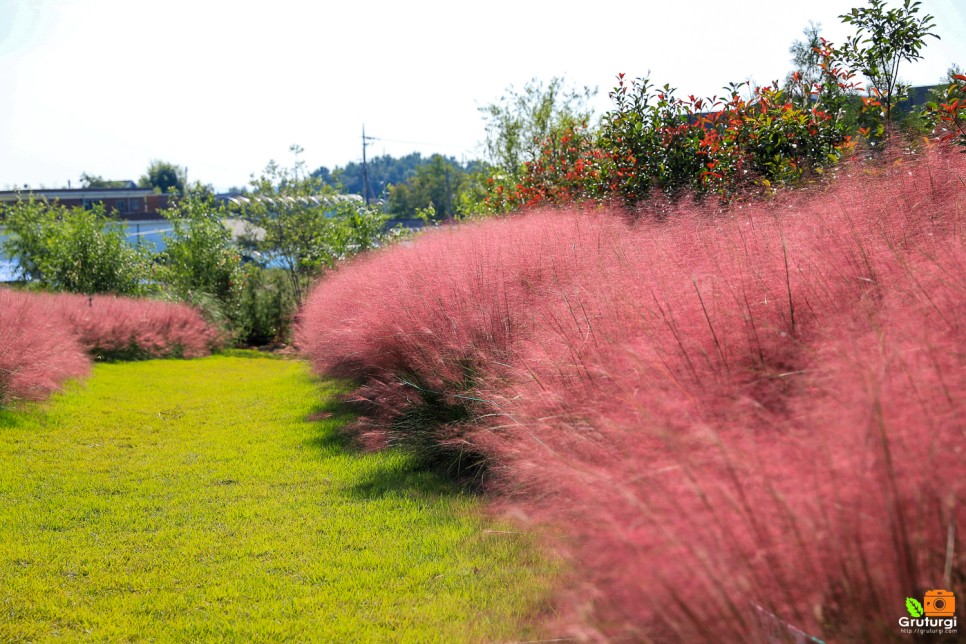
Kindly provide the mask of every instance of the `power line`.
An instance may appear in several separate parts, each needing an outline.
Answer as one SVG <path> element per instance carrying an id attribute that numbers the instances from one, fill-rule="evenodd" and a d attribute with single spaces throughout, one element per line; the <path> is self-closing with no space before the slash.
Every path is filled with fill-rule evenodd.
<path id="1" fill-rule="evenodd" d="M 464 146 L 438 143 L 401 140 L 384 138 L 379 138 L 375 140 L 394 143 L 399 143 L 413 145 L 421 145 L 433 147 L 442 148 L 466 150 L 471 149 Z"/>

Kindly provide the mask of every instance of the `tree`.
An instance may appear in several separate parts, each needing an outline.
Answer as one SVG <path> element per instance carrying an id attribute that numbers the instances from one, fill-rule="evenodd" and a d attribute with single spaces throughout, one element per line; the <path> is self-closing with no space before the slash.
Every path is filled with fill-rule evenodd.
<path id="1" fill-rule="evenodd" d="M 143 188 L 152 188 L 161 193 L 175 192 L 179 194 L 184 193 L 186 186 L 186 169 L 161 160 L 152 160 L 144 176 L 143 174 L 138 181 L 138 185 Z"/>
<path id="2" fill-rule="evenodd" d="M 419 212 L 431 208 L 435 219 L 450 219 L 456 215 L 459 202 L 459 197 L 465 178 L 465 171 L 454 158 L 447 158 L 437 154 L 430 157 L 427 163 L 418 167 L 413 177 L 404 183 L 390 187 L 387 211 L 398 216 L 413 217 Z"/>
<path id="3" fill-rule="evenodd" d="M 424 159 L 417 151 L 403 157 L 395 158 L 390 155 L 375 156 L 368 160 L 367 169 L 369 177 L 370 193 L 380 199 L 387 199 L 390 185 L 399 185 L 409 180 L 415 175 L 417 168 L 428 163 L 430 159 Z M 337 167 L 331 171 L 326 167 L 321 167 L 312 172 L 311 176 L 319 179 L 325 184 L 331 186 L 344 193 L 351 194 L 364 194 L 363 167 L 361 163 L 351 162 L 344 167 Z"/>
<path id="4" fill-rule="evenodd" d="M 821 36 L 821 25 L 810 21 L 808 26 L 803 29 L 804 40 L 797 40 L 789 47 L 789 52 L 792 56 L 793 71 L 789 73 L 785 83 L 785 90 L 791 95 L 800 101 L 807 102 L 815 85 L 821 82 L 822 76 L 821 58 L 820 54 L 824 42 Z"/>
<path id="5" fill-rule="evenodd" d="M 175 297 L 202 309 L 208 318 L 220 323 L 236 341 L 246 346 L 259 345 L 286 340 L 296 307 L 288 281 L 282 271 L 242 263 L 241 253 L 225 221 L 232 216 L 225 204 L 216 201 L 213 194 L 196 185 L 188 189 L 183 197 L 162 213 L 173 225 L 172 233 L 165 235 L 166 248 L 158 255 L 158 278 Z"/>
<path id="6" fill-rule="evenodd" d="M 855 27 L 857 33 L 846 42 L 840 51 L 844 60 L 868 78 L 877 97 L 883 102 L 884 116 L 886 125 L 892 124 L 892 110 L 907 88 L 899 83 L 898 71 L 902 61 L 913 62 L 920 59 L 920 51 L 925 45 L 925 38 L 929 36 L 939 39 L 933 32 L 933 16 L 927 14 L 921 18 L 917 17 L 922 2 L 905 0 L 900 8 L 886 9 L 884 0 L 869 0 L 869 7 L 853 8 L 850 13 L 839 16 L 842 21 Z"/>
<path id="7" fill-rule="evenodd" d="M 334 187 L 340 187 L 332 172 L 325 166 L 321 166 L 311 173 L 312 176 L 320 180 L 324 184 Z M 337 166 L 336 170 L 338 170 Z"/>
<path id="8" fill-rule="evenodd" d="M 98 175 L 93 175 L 85 172 L 80 175 L 80 181 L 82 189 L 115 188 L 123 188 L 129 186 L 130 182 L 122 180 L 106 180 L 102 177 Z"/>
<path id="9" fill-rule="evenodd" d="M 296 157 L 293 168 L 283 168 L 272 160 L 260 177 L 251 181 L 252 188 L 243 207 L 243 215 L 249 223 L 248 243 L 264 254 L 268 263 L 282 268 L 288 277 L 296 303 L 300 305 L 312 279 L 339 260 L 376 246 L 382 241 L 385 216 L 367 207 L 359 200 L 336 193 L 334 188 L 324 185 L 318 178 L 305 174 L 304 163 L 299 159 L 302 149 L 294 145 L 290 148 Z"/>
<path id="10" fill-rule="evenodd" d="M 5 226 L 10 237 L 4 241 L 3 247 L 8 256 L 17 260 L 22 277 L 38 282 L 45 289 L 89 294 L 108 293 L 123 295 L 140 295 L 147 290 L 150 263 L 145 253 L 128 245 L 123 225 L 108 218 L 100 204 L 91 209 L 65 207 L 59 204 L 32 200 L 18 202 L 5 210 Z"/>
<path id="11" fill-rule="evenodd" d="M 173 289 L 179 299 L 202 306 L 215 317 L 234 321 L 237 302 L 241 292 L 244 277 L 240 254 L 233 242 L 231 233 L 222 222 L 229 216 L 223 204 L 216 204 L 213 195 L 200 191 L 191 192 L 161 213 L 173 226 L 171 233 L 163 235 L 165 247 L 158 258 L 160 264 L 159 279 Z M 211 299 L 217 311 L 212 311 Z"/>
<path id="12" fill-rule="evenodd" d="M 509 86 L 506 94 L 496 102 L 480 108 L 486 121 L 486 136 L 485 147 L 488 159 L 492 164 L 512 177 L 520 176 L 525 162 L 536 160 L 542 142 L 554 134 L 569 128 L 588 124 L 593 114 L 586 103 L 596 94 L 596 90 L 585 87 L 581 90 L 566 87 L 564 79 L 554 77 L 546 85 L 537 79 L 530 80 L 520 92 Z"/>

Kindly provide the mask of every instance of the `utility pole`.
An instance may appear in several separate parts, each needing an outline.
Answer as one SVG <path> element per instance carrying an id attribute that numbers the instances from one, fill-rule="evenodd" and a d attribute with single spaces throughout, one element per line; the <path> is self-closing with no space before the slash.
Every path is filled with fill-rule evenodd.
<path id="1" fill-rule="evenodd" d="M 366 149 L 368 142 L 377 140 L 376 137 L 367 137 L 365 133 L 365 127 L 363 123 L 362 130 L 363 171 L 364 193 L 365 205 L 370 206 L 370 188 L 369 179 L 366 156 Z"/>

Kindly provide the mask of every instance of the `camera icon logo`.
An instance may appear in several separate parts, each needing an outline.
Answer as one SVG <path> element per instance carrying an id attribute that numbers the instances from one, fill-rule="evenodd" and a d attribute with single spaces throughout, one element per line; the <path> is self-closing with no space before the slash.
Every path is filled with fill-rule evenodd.
<path id="1" fill-rule="evenodd" d="M 955 597 L 953 593 L 947 590 L 939 589 L 926 591 L 924 598 L 923 607 L 925 616 L 930 617 L 955 617 Z"/>

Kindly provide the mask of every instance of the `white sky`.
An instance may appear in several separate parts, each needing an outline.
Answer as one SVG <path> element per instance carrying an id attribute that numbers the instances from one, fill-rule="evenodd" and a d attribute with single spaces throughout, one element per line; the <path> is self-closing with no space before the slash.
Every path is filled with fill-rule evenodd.
<path id="1" fill-rule="evenodd" d="M 308 168 L 342 165 L 361 158 L 361 127 L 377 138 L 368 154 L 442 153 L 465 159 L 479 157 L 484 123 L 477 109 L 530 79 L 563 76 L 573 85 L 599 87 L 595 106 L 605 111 L 616 74 L 649 75 L 656 84 L 672 83 L 683 94 L 712 95 L 729 81 L 752 80 L 760 85 L 784 77 L 790 68 L 788 49 L 811 19 L 822 24 L 826 37 L 840 44 L 850 32 L 836 17 L 865 0 L 765 0 L 668 2 L 609 0 L 576 3 L 504 0 L 464 3 L 427 0 L 394 1 L 194 0 L 0 0 L 0 189 L 20 185 L 64 187 L 85 172 L 113 179 L 138 179 L 153 158 L 189 167 L 189 179 L 214 184 L 217 189 L 244 184 L 271 159 L 290 165 L 289 145 L 301 144 Z M 924 60 L 901 69 L 902 79 L 917 85 L 936 83 L 954 61 L 966 68 L 966 1 L 924 0 L 922 11 L 935 15 L 940 42 L 929 38 Z"/>

